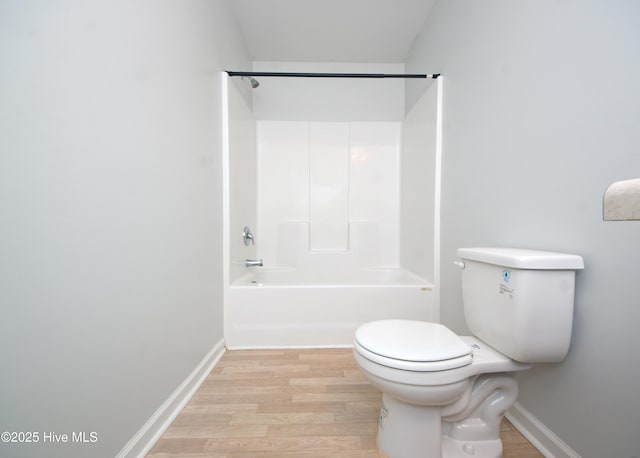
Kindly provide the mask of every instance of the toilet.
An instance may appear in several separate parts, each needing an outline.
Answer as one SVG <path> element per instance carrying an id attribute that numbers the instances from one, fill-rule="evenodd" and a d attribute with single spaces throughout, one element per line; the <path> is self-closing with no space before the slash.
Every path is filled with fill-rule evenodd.
<path id="1" fill-rule="evenodd" d="M 431 458 L 442 457 L 493 458 L 502 456 L 502 445 L 499 435 L 500 423 L 504 414 L 517 399 L 518 389 L 515 375 L 537 363 L 561 362 L 565 357 L 570 346 L 574 299 L 575 271 L 584 267 L 581 256 L 551 252 L 506 248 L 461 248 L 456 252 L 460 260 L 455 262 L 461 269 L 462 293 L 465 317 L 471 336 L 459 336 L 440 323 L 406 320 L 383 320 L 366 323 L 356 330 L 354 341 L 354 355 L 357 363 L 366 378 L 383 393 L 377 436 L 378 447 L 391 458 Z"/>

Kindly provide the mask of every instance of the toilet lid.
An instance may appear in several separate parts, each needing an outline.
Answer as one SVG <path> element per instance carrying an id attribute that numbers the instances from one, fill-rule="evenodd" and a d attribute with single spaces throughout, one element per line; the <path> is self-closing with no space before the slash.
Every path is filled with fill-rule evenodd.
<path id="1" fill-rule="evenodd" d="M 472 348 L 448 328 L 438 323 L 408 320 L 382 320 L 368 323 L 358 328 L 355 337 L 356 344 L 364 350 L 363 355 L 381 364 L 408 370 L 429 371 L 446 370 L 464 366 L 472 362 Z"/>

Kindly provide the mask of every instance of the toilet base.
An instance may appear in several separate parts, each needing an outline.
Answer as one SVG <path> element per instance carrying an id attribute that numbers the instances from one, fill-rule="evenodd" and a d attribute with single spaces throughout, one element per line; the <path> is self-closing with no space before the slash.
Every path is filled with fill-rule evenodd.
<path id="1" fill-rule="evenodd" d="M 384 394 L 380 413 L 377 440 L 378 447 L 391 458 L 502 458 L 503 445 L 500 439 L 480 440 L 458 440 L 446 435 L 442 435 L 442 424 L 441 409 L 437 407 L 428 407 L 409 404 Z"/>
<path id="2" fill-rule="evenodd" d="M 446 436 L 442 436 L 442 458 L 501 458 L 503 450 L 502 440 L 498 439 L 479 441 L 459 441 Z"/>
<path id="3" fill-rule="evenodd" d="M 516 401 L 518 390 L 513 374 L 486 374 L 477 378 L 469 388 L 466 396 L 462 396 L 459 401 L 445 406 L 427 406 L 408 403 L 384 393 L 380 413 L 377 442 L 379 448 L 391 458 L 498 458 L 502 456 L 503 448 L 499 433 L 500 423 L 505 411 Z"/>
<path id="4" fill-rule="evenodd" d="M 378 447 L 391 458 L 441 458 L 441 434 L 442 420 L 439 408 L 421 406 L 407 403 L 384 394 L 380 411 L 377 439 Z"/>

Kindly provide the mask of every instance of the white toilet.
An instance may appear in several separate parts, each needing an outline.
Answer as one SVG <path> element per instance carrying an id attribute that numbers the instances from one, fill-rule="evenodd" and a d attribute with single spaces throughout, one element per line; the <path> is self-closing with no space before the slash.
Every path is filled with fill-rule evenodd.
<path id="1" fill-rule="evenodd" d="M 574 255 L 529 250 L 500 248 L 458 248 L 459 265 L 462 270 L 462 288 L 465 317 L 472 336 L 458 336 L 442 324 L 405 320 L 386 320 L 371 322 L 360 326 L 355 333 L 354 352 L 357 363 L 367 379 L 383 393 L 377 440 L 379 448 L 391 458 L 480 457 L 502 457 L 502 445 L 499 435 L 500 423 L 505 412 L 516 400 L 518 393 L 515 373 L 530 368 L 532 363 L 563 361 L 568 351 L 571 335 L 574 298 L 575 270 L 584 268 L 582 258 Z"/>

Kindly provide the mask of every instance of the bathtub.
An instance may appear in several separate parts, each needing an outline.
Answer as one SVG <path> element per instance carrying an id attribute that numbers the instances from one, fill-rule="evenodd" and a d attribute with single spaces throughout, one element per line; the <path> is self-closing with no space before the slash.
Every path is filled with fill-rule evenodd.
<path id="1" fill-rule="evenodd" d="M 227 348 L 345 347 L 351 346 L 355 329 L 365 322 L 382 319 L 396 318 L 434 321 L 433 288 L 432 284 L 402 269 L 362 269 L 343 276 L 336 272 L 325 272 L 312 274 L 299 270 L 258 270 L 250 273 L 231 284 L 227 291 L 225 305 L 225 338 Z"/>

